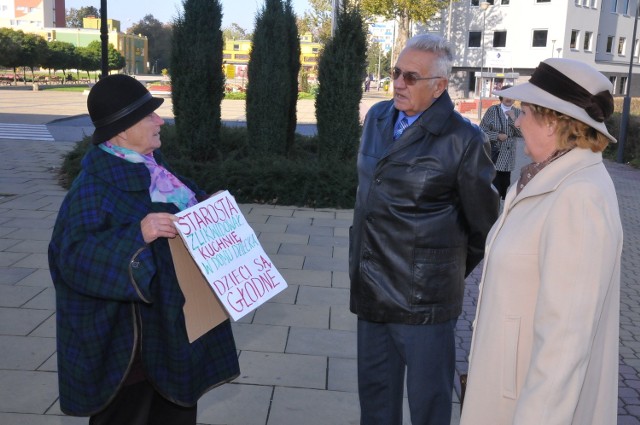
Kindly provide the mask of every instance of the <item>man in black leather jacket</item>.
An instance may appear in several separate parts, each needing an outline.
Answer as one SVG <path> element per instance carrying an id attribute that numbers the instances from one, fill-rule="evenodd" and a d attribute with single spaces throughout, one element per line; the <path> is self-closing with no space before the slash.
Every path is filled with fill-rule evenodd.
<path id="1" fill-rule="evenodd" d="M 351 311 L 358 315 L 358 378 L 362 425 L 389 425 L 402 424 L 402 405 L 405 371 L 412 425 L 449 425 L 455 361 L 454 329 L 457 318 L 461 312 L 465 278 L 482 259 L 486 235 L 498 215 L 498 196 L 492 185 L 495 169 L 489 156 L 489 145 L 480 129 L 458 114 L 446 90 L 452 59 L 451 49 L 439 36 L 421 35 L 412 38 L 400 55 L 393 71 L 394 99 L 375 104 L 366 116 L 358 157 L 359 184 L 350 239 Z"/>

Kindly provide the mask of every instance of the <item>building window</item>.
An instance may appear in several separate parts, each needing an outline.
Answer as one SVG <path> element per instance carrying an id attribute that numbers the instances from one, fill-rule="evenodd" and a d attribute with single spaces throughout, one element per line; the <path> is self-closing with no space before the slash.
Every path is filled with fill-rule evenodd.
<path id="1" fill-rule="evenodd" d="M 240 45 L 238 44 L 234 44 L 233 46 L 233 50 L 235 51 L 239 51 L 240 49 Z"/>
<path id="2" fill-rule="evenodd" d="M 501 3 L 503 5 L 509 5 L 509 0 L 502 0 Z"/>
<path id="3" fill-rule="evenodd" d="M 611 5 L 611 11 L 612 13 L 616 13 L 617 11 L 617 7 L 618 1 L 616 0 L 612 0 Z"/>
<path id="4" fill-rule="evenodd" d="M 627 93 L 627 77 L 620 77 L 619 93 L 622 94 Z"/>
<path id="5" fill-rule="evenodd" d="M 617 52 L 618 50 L 618 55 L 623 55 L 625 54 L 626 46 L 626 38 L 624 37 L 619 37 L 618 43 L 618 47 Z"/>
<path id="6" fill-rule="evenodd" d="M 468 47 L 481 47 L 481 38 L 482 32 L 480 31 L 470 31 L 469 34 L 468 43 Z"/>
<path id="7" fill-rule="evenodd" d="M 572 30 L 571 35 L 570 44 L 570 48 L 572 49 L 576 49 L 578 44 L 579 35 L 580 31 L 578 30 Z"/>
<path id="8" fill-rule="evenodd" d="M 598 0 L 590 0 L 590 7 L 592 8 L 596 8 L 597 6 L 596 1 Z"/>
<path id="9" fill-rule="evenodd" d="M 639 52 L 638 50 L 640 46 L 639 41 L 638 39 L 635 40 L 634 57 L 637 58 L 639 57 Z"/>
<path id="10" fill-rule="evenodd" d="M 550 3 L 551 0 L 536 0 L 536 3 Z"/>
<path id="11" fill-rule="evenodd" d="M 586 31 L 584 35 L 583 49 L 586 51 L 591 51 L 592 49 L 592 39 L 593 33 L 588 31 Z"/>
<path id="12" fill-rule="evenodd" d="M 534 30 L 533 32 L 532 47 L 546 47 L 547 45 L 547 40 L 548 30 Z"/>
<path id="13" fill-rule="evenodd" d="M 612 36 L 608 36 L 607 41 L 606 49 L 606 53 L 612 53 L 612 48 L 614 37 Z"/>
<path id="14" fill-rule="evenodd" d="M 624 15 L 629 15 L 629 0 L 623 0 L 622 2 L 622 6 L 621 13 L 626 14 Z"/>
<path id="15" fill-rule="evenodd" d="M 616 87 L 617 89 L 616 82 L 616 77 L 614 76 L 610 76 L 609 79 L 613 87 L 613 93 L 611 94 L 617 94 Z"/>
<path id="16" fill-rule="evenodd" d="M 506 31 L 495 31 L 493 35 L 493 47 L 506 47 L 506 43 L 507 33 Z"/>
<path id="17" fill-rule="evenodd" d="M 479 6 L 480 3 L 484 1 L 488 2 L 491 6 L 492 5 L 494 4 L 494 0 L 471 0 L 471 6 Z"/>

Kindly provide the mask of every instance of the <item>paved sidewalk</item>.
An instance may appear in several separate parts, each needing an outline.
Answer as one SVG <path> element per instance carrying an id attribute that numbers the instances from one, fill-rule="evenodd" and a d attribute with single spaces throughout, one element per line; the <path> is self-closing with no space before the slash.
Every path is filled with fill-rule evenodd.
<path id="1" fill-rule="evenodd" d="M 242 208 L 267 252 L 289 284 L 288 289 L 233 326 L 239 351 L 241 377 L 208 393 L 199 402 L 198 423 L 222 425 L 340 425 L 360 423 L 356 386 L 355 317 L 348 311 L 347 243 L 353 210 L 316 209 L 246 204 Z M 87 418 L 73 418 L 62 415 L 58 407 L 55 343 L 55 296 L 48 270 L 46 251 L 56 214 L 65 192 L 56 182 L 56 170 L 64 153 L 74 146 L 71 129 L 58 128 L 57 142 L 0 140 L 0 319 L 0 425 L 64 425 L 87 424 Z M 640 326 L 640 171 L 608 161 L 607 166 L 616 184 L 625 233 L 622 275 L 620 396 L 619 425 L 640 424 Z M 43 101 L 34 96 L 14 120 L 47 123 L 50 128 L 79 119 L 73 105 L 87 100 L 66 101 L 69 117 L 54 104 L 40 110 Z M 458 323 L 458 371 L 465 371 L 479 277 L 480 267 L 468 278 L 465 310 Z M 5 110 L 4 92 L 0 89 L 0 123 L 15 110 Z M 454 404 L 452 425 L 458 423 L 459 404 Z M 231 116 L 242 112 L 227 109 L 222 118 L 231 121 Z M 363 111 L 380 98 L 369 97 L 363 104 Z M 299 114 L 310 114 L 309 106 L 299 106 Z M 520 145 L 519 163 L 526 161 Z"/>

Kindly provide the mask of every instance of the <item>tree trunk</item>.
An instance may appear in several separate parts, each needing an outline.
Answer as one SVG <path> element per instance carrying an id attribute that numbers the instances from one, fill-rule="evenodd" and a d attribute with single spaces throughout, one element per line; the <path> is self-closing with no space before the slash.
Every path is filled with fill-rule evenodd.
<path id="1" fill-rule="evenodd" d="M 403 13 L 402 15 L 398 16 L 397 21 L 397 32 L 395 41 L 394 52 L 392 58 L 392 66 L 394 66 L 397 61 L 399 55 L 402 50 L 406 45 L 407 42 L 410 37 L 411 25 L 411 19 L 407 15 L 407 13 Z"/>
<path id="2" fill-rule="evenodd" d="M 393 52 L 391 59 L 391 67 L 394 67 L 397 62 L 400 53 L 404 48 L 410 36 L 411 28 L 411 20 L 408 16 L 408 14 L 405 10 L 405 12 L 398 16 L 396 21 L 397 27 L 394 47 Z M 391 81 L 389 85 L 389 93 L 393 95 L 394 90 L 393 85 L 393 81 Z"/>

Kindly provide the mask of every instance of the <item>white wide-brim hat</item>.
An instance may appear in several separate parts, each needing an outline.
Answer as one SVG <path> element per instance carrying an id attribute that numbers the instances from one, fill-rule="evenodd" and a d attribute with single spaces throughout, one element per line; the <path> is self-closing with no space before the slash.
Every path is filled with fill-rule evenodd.
<path id="1" fill-rule="evenodd" d="M 609 134 L 604 122 L 613 112 L 612 84 L 607 77 L 586 63 L 571 59 L 557 58 L 550 58 L 540 63 L 533 73 L 529 81 L 504 90 L 494 92 L 495 95 L 528 103 L 541 106 L 564 114 L 584 123 L 601 133 L 615 143 L 616 139 Z"/>

